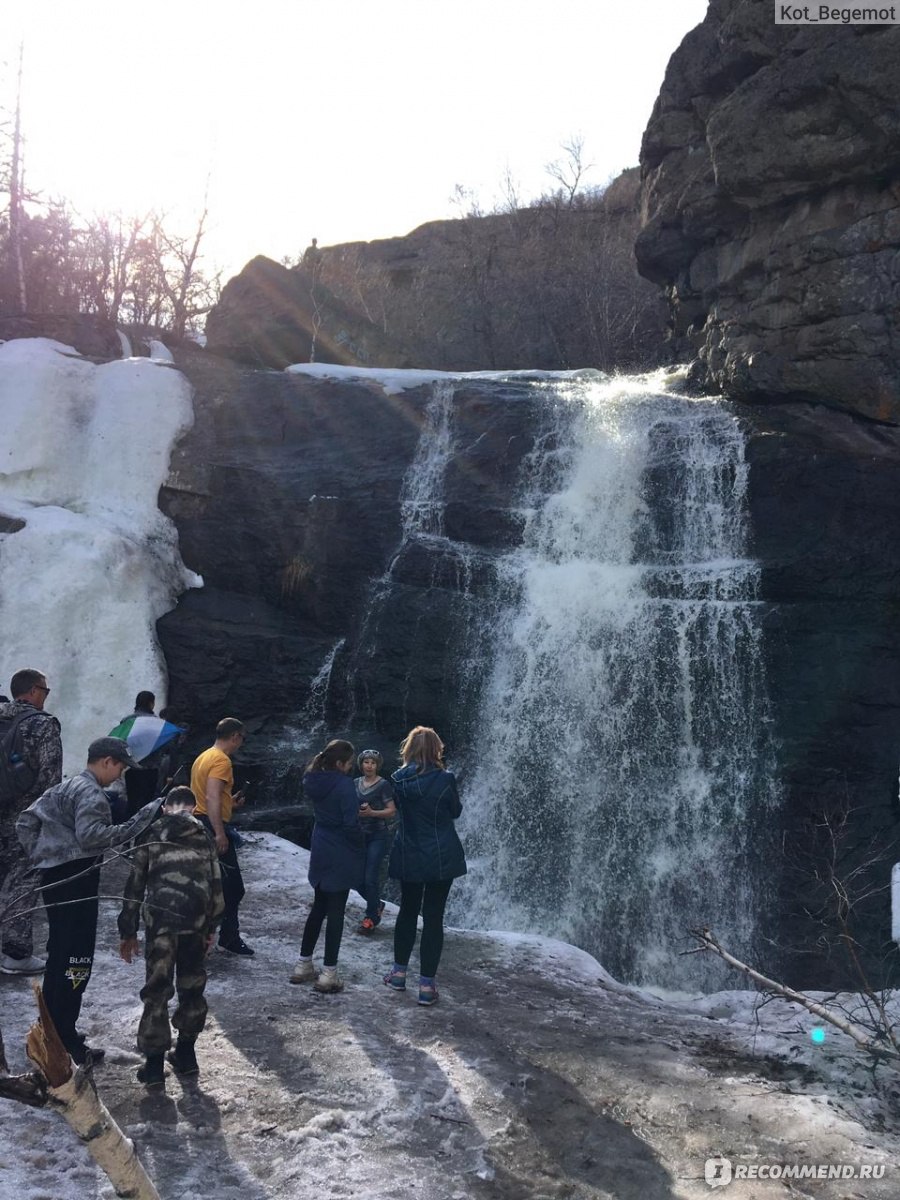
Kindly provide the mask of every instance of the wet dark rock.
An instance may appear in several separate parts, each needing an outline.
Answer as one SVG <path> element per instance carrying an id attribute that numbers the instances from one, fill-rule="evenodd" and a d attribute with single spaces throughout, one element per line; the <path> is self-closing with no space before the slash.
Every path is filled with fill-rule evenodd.
<path id="1" fill-rule="evenodd" d="M 400 487 L 415 452 L 431 389 L 389 394 L 373 383 L 335 383 L 287 373 L 255 371 L 199 351 L 184 350 L 178 360 L 194 387 L 195 423 L 177 445 L 159 503 L 177 525 L 183 561 L 203 576 L 205 587 L 187 593 L 157 627 L 170 672 L 169 706 L 202 743 L 222 715 L 237 715 L 254 725 L 245 755 L 263 766 L 259 803 L 295 802 L 300 779 L 286 773 L 289 761 L 305 762 L 314 746 L 295 737 L 318 729 L 360 728 L 382 739 L 392 754 L 407 728 L 419 721 L 435 724 L 450 738 L 470 717 L 459 704 L 461 653 L 475 607 L 491 592 L 495 551 L 518 540 L 522 515 L 517 510 L 520 468 L 540 426 L 540 393 L 516 383 L 461 387 L 454 400 L 455 453 L 446 473 L 447 530 L 465 541 L 442 535 L 404 539 Z M 316 684 L 330 656 L 334 669 Z"/>
<path id="2" fill-rule="evenodd" d="M 121 357 L 121 344 L 114 324 L 91 315 L 30 313 L 20 316 L 11 316 L 0 318 L 0 340 L 40 337 L 55 340 L 72 347 L 81 354 L 101 360 L 117 359 Z"/>
<path id="3" fill-rule="evenodd" d="M 851 979 L 843 946 L 827 954 L 821 944 L 823 926 L 813 915 L 834 899 L 826 868 L 833 856 L 842 879 L 863 868 L 851 885 L 856 896 L 872 893 L 858 904 L 852 920 L 871 969 L 879 972 L 890 943 L 890 924 L 886 890 L 892 862 L 900 858 L 900 813 L 897 794 L 900 735 L 900 432 L 813 405 L 781 405 L 743 410 L 753 431 L 748 443 L 752 553 L 762 562 L 760 597 L 764 605 L 763 630 L 783 798 L 784 855 L 779 865 L 782 960 L 793 982 L 816 987 L 839 986 Z"/>

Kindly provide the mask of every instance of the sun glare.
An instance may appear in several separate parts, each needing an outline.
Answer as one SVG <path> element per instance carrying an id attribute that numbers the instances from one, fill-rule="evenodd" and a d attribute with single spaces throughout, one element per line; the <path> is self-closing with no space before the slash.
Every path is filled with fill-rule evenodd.
<path id="1" fill-rule="evenodd" d="M 295 254 L 315 235 L 321 244 L 402 234 L 426 220 L 459 215 L 450 202 L 457 182 L 478 193 L 487 208 L 497 202 L 507 169 L 526 199 L 550 185 L 543 167 L 572 133 L 583 134 L 595 184 L 637 161 L 640 137 L 670 54 L 686 31 L 704 17 L 705 0 L 634 0 L 628 6 L 561 0 L 549 18 L 544 0 L 521 0 L 511 21 L 508 7 L 463 0 L 447 5 L 399 0 L 377 7 L 353 0 L 298 4 L 264 0 L 236 14 L 204 0 L 188 5 L 162 1 L 149 11 L 98 0 L 85 8 L 37 0 L 6 29 L 5 103 L 14 94 L 15 42 L 24 38 L 23 112 L 29 185 L 46 196 L 65 195 L 78 210 L 162 211 L 189 225 L 199 211 L 208 182 L 212 220 L 210 243 L 231 269 L 255 253 Z"/>

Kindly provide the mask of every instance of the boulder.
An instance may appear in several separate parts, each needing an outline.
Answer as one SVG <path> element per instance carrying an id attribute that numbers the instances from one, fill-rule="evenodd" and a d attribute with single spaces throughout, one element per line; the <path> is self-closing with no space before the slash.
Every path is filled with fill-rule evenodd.
<path id="1" fill-rule="evenodd" d="M 319 276 L 318 266 L 314 271 L 300 266 L 290 269 L 260 255 L 225 285 L 219 302 L 209 315 L 206 324 L 207 348 L 248 364 L 279 369 L 294 363 L 315 361 L 336 364 L 374 366 L 403 366 L 409 364 L 406 351 L 368 319 L 352 311 L 332 293 Z"/>

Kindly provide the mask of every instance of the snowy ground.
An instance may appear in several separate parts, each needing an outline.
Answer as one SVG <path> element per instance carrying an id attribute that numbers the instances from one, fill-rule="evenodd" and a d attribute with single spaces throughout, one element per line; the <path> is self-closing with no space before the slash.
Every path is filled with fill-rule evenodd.
<path id="1" fill-rule="evenodd" d="M 660 999 L 615 985 L 589 955 L 541 938 L 450 932 L 440 973 L 441 1003 L 421 1010 L 412 995 L 391 994 L 379 980 L 391 960 L 390 917 L 372 940 L 354 933 L 362 907 L 350 905 L 341 964 L 347 984 L 344 994 L 327 998 L 287 982 L 310 899 L 304 851 L 271 835 L 253 834 L 242 852 L 248 895 L 243 907 L 243 931 L 258 953 L 250 962 L 215 952 L 210 961 L 210 1022 L 198 1045 L 203 1074 L 191 1083 L 168 1077 L 165 1094 L 147 1092 L 134 1081 L 141 967 L 128 967 L 115 955 L 114 902 L 102 906 L 99 957 L 81 1019 L 88 1038 L 109 1052 L 96 1073 L 97 1089 L 133 1140 L 165 1200 L 291 1200 L 316 1197 L 542 1200 L 589 1197 L 647 1200 L 705 1197 L 704 1161 L 723 1154 L 737 1165 L 811 1164 L 877 1167 L 883 1179 L 734 1181 L 721 1194 L 742 1199 L 784 1196 L 889 1198 L 900 1193 L 899 1138 L 838 1034 L 816 1049 L 807 1038 L 810 1024 L 786 1005 L 766 1005 L 755 1017 L 752 996 L 737 991 L 697 999 Z M 0 1197 L 21 1200 L 104 1200 L 113 1194 L 66 1125 L 54 1114 L 0 1101 Z M 12 1070 L 24 1069 L 23 1039 L 34 1009 L 28 982 L 0 975 L 0 1010 Z M 105 871 L 103 893 L 120 891 L 121 868 Z"/>

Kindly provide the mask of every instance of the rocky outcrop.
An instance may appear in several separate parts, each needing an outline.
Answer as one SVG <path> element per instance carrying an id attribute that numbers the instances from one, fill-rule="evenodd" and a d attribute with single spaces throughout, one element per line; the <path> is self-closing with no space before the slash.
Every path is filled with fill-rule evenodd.
<path id="1" fill-rule="evenodd" d="M 72 347 L 85 356 L 103 361 L 120 357 L 122 352 L 119 338 L 114 324 L 94 316 L 79 314 L 56 314 L 32 313 L 26 315 L 0 318 L 0 340 L 36 337 L 50 338 Z"/>
<path id="2" fill-rule="evenodd" d="M 771 6 L 752 0 L 711 0 L 707 19 L 687 37 L 672 57 L 642 145 L 643 227 L 635 245 L 640 273 L 664 286 L 670 307 L 673 348 L 679 358 L 694 357 L 697 381 L 740 400 L 804 399 L 847 409 L 878 420 L 900 423 L 900 103 L 896 84 L 900 67 L 900 26 L 775 26 Z"/>
<path id="3" fill-rule="evenodd" d="M 515 211 L 426 223 L 406 236 L 318 248 L 312 271 L 301 264 L 289 270 L 266 259 L 256 259 L 229 283 L 206 325 L 210 348 L 252 365 L 276 367 L 310 360 L 314 333 L 316 361 L 368 365 L 406 365 L 447 370 L 504 369 L 555 369 L 588 366 L 626 369 L 659 364 L 665 309 L 656 289 L 638 276 L 631 249 L 638 226 L 638 172 L 624 171 L 598 198 L 581 198 L 572 206 L 555 199 Z"/>
<path id="4" fill-rule="evenodd" d="M 395 367 L 409 365 L 408 353 L 368 319 L 354 312 L 333 294 L 316 271 L 300 267 L 290 269 L 262 256 L 254 259 L 224 287 L 220 301 L 207 317 L 206 331 L 208 348 L 254 366 L 282 368 L 293 363 L 316 361 L 335 364 Z"/>

